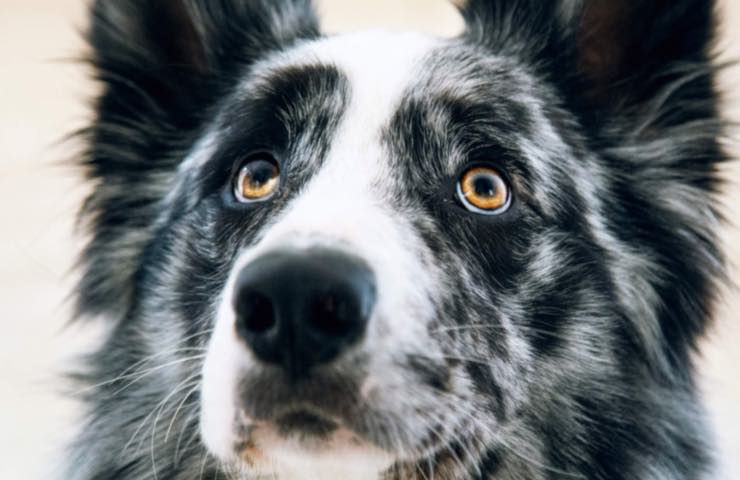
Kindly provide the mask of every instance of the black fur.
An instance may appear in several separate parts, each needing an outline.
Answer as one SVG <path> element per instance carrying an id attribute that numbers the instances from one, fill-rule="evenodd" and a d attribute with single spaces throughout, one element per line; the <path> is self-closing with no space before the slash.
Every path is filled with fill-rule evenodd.
<path id="1" fill-rule="evenodd" d="M 257 418 L 270 418 L 277 407 L 298 395 L 323 411 L 335 411 L 358 435 L 395 455 L 397 462 L 385 475 L 390 479 L 603 479 L 688 480 L 713 478 L 712 440 L 694 383 L 692 353 L 710 324 L 715 291 L 724 278 L 724 262 L 716 237 L 718 217 L 715 206 L 724 122 L 719 115 L 712 52 L 715 6 L 712 0 L 470 0 L 460 7 L 468 28 L 459 38 L 441 41 L 428 54 L 376 139 L 386 154 L 389 178 L 375 179 L 371 189 L 417 250 L 399 247 L 441 281 L 437 290 L 427 293 L 436 316 L 423 326 L 427 343 L 399 354 L 393 371 L 404 372 L 403 397 L 413 405 L 361 404 L 359 391 L 374 351 L 361 350 L 297 390 L 261 370 L 244 378 L 239 388 Z M 321 173 L 349 109 L 354 85 L 342 67 L 312 57 L 299 65 L 279 55 L 322 38 L 309 0 L 96 0 L 92 9 L 92 61 L 103 87 L 87 137 L 90 150 L 82 160 L 94 189 L 82 211 L 92 236 L 82 256 L 77 317 L 104 317 L 113 331 L 81 375 L 91 413 L 75 445 L 65 479 L 144 479 L 246 478 L 248 467 L 222 464 L 210 456 L 198 434 L 201 370 L 223 288 L 239 255 L 257 243 Z M 494 164 L 513 186 L 513 203 L 505 215 L 485 217 L 469 212 L 455 199 L 454 184 L 466 167 L 478 164 Z M 243 158 L 254 150 L 270 150 L 286 173 L 283 191 L 267 204 L 244 206 L 231 197 L 231 179 Z M 191 156 L 200 149 L 209 151 L 203 160 Z"/>

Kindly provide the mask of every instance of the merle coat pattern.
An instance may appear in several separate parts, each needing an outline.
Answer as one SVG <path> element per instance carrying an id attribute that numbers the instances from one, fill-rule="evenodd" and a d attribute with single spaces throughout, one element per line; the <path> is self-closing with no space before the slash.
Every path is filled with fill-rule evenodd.
<path id="1" fill-rule="evenodd" d="M 309 0 L 96 0 L 91 10 L 92 65 L 104 89 L 95 104 L 96 117 L 86 134 L 89 150 L 82 161 L 94 189 L 81 212 L 92 236 L 82 256 L 77 315 L 108 323 L 111 333 L 80 374 L 90 414 L 74 446 L 65 479 L 164 479 L 298 477 L 287 457 L 253 437 L 256 421 L 276 420 L 279 405 L 299 404 L 333 417 L 334 424 L 307 441 L 301 470 L 309 479 L 313 462 L 357 478 L 420 479 L 591 479 L 692 480 L 714 478 L 711 441 L 693 379 L 692 352 L 709 323 L 716 284 L 722 280 L 723 260 L 716 241 L 718 218 L 714 205 L 723 123 L 718 114 L 711 53 L 715 4 L 709 0 L 469 0 L 460 6 L 467 28 L 453 40 L 385 33 L 324 37 Z M 265 252 L 297 246 L 346 248 L 365 260 L 377 275 L 378 303 L 363 340 L 302 383 L 291 382 L 247 356 L 229 336 L 234 324 L 228 301 L 236 273 Z M 507 178 L 512 192 L 511 208 L 495 217 L 469 211 L 456 199 L 454 185 L 466 167 L 490 163 Z M 280 191 L 267 202 L 240 205 L 231 195 L 234 173 L 250 151 L 269 149 L 281 165 Z M 367 465 L 318 446 L 341 428 L 351 433 Z M 239 371 L 225 353 L 245 356 Z"/>

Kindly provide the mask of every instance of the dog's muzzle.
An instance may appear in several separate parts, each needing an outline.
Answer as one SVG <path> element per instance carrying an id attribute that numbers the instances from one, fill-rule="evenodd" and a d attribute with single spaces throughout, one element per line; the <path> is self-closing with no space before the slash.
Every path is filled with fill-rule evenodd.
<path id="1" fill-rule="evenodd" d="M 333 361 L 349 348 L 360 341 L 364 335 L 376 301 L 376 276 L 361 259 L 338 251 L 326 249 L 312 249 L 305 251 L 278 251 L 265 254 L 249 263 L 238 275 L 233 296 L 237 333 L 260 361 L 279 367 L 293 380 L 305 379 L 313 369 Z"/>

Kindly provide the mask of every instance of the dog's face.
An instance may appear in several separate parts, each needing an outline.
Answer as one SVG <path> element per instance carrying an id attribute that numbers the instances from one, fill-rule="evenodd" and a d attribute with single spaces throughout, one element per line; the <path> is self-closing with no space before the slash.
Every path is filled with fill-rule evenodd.
<path id="1" fill-rule="evenodd" d="M 472 2 L 463 9 L 469 32 L 456 40 L 380 32 L 320 38 L 306 2 L 163 2 L 158 4 L 98 1 L 93 37 L 99 71 L 108 84 L 93 139 L 92 169 L 102 182 L 89 202 L 96 224 L 83 285 L 81 309 L 120 318 L 96 375 L 124 375 L 139 362 L 155 362 L 140 391 L 130 385 L 105 397 L 105 410 L 127 403 L 156 416 L 151 432 L 152 450 L 201 449 L 200 441 L 181 446 L 183 434 L 198 431 L 206 450 L 227 470 L 250 474 L 340 468 L 360 474 L 441 475 L 445 478 L 499 472 L 503 478 L 543 478 L 551 471 L 615 478 L 619 471 L 675 472 L 671 465 L 643 465 L 624 450 L 650 444 L 655 429 L 666 427 L 671 414 L 690 400 L 687 354 L 705 323 L 710 277 L 719 270 L 712 230 L 715 216 L 710 203 L 714 162 L 719 160 L 712 90 L 701 64 L 676 72 L 677 61 L 700 61 L 709 38 L 709 2 L 683 2 L 670 14 L 700 24 L 691 45 L 674 45 L 673 29 L 656 36 L 640 55 L 661 55 L 660 75 L 644 66 L 631 49 L 644 32 L 620 33 L 635 15 L 653 15 L 655 26 L 663 19 L 660 9 L 604 8 L 604 4 Z M 155 469 L 196 468 L 181 458 L 173 465 L 152 460 Z M 684 436 L 696 435 L 697 426 L 682 419 Z M 672 105 L 680 99 L 698 102 L 686 110 Z M 138 437 L 130 432 L 124 456 Z M 165 25 L 150 31 L 154 17 Z"/>
<path id="2" fill-rule="evenodd" d="M 335 450 L 381 462 L 425 458 L 461 437 L 494 435 L 527 399 L 529 376 L 539 370 L 537 359 L 553 351 L 577 362 L 587 362 L 592 354 L 569 345 L 610 314 L 608 299 L 598 292 L 607 279 L 574 263 L 594 255 L 589 246 L 579 248 L 557 224 L 562 211 L 587 223 L 587 214 L 568 204 L 579 182 L 574 154 L 559 137 L 543 106 L 546 100 L 532 95 L 538 88 L 524 67 L 474 48 L 412 35 L 362 34 L 310 41 L 263 59 L 249 71 L 203 139 L 181 166 L 179 190 L 192 197 L 205 177 L 210 185 L 184 222 L 196 231 L 210 257 L 170 265 L 198 283 L 205 263 L 222 277 L 207 302 L 213 330 L 204 367 L 201 425 L 206 444 L 223 459 L 247 454 L 268 460 L 295 455 L 314 462 L 324 454 L 338 462 L 348 461 Z M 554 308 L 562 317 L 585 316 L 589 321 L 566 327 L 569 317 L 557 321 L 573 332 L 542 331 L 539 309 Z M 555 306 L 553 287 L 569 297 Z M 611 363 L 608 352 L 595 360 Z M 604 375 L 596 364 L 593 374 Z"/>

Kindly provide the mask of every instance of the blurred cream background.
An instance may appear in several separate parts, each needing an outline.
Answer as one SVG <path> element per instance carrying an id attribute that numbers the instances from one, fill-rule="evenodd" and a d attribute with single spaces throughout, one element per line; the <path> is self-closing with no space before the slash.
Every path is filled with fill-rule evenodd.
<path id="1" fill-rule="evenodd" d="M 85 124 L 87 102 L 95 88 L 86 78 L 84 66 L 68 61 L 80 55 L 83 46 L 78 33 L 84 28 L 86 0 L 0 0 L 0 226 L 0 318 L 3 323 L 0 339 L 0 479 L 17 480 L 52 478 L 59 442 L 69 436 L 76 405 L 58 394 L 60 387 L 57 376 L 71 358 L 94 337 L 94 333 L 78 326 L 64 328 L 70 310 L 66 298 L 74 279 L 71 267 L 81 240 L 73 234 L 74 214 L 85 191 L 77 175 L 64 161 L 73 157 L 79 146 L 73 141 L 61 142 L 64 136 Z M 720 307 L 718 326 L 707 341 L 702 360 L 702 382 L 722 439 L 723 456 L 740 471 L 740 292 L 732 291 Z M 333 32 L 363 28 L 415 29 L 435 33 L 452 34 L 460 29 L 460 21 L 449 3 L 442 0 L 319 0 L 327 31 Z M 721 44 L 728 54 L 740 58 L 740 0 L 725 0 L 723 19 L 728 33 Z M 740 164 L 727 169 L 731 180 L 725 202 L 730 219 L 740 223 Z M 740 230 L 728 228 L 724 237 L 734 263 L 740 264 Z M 727 73 L 724 85 L 729 94 L 740 101 L 740 73 L 737 69 Z M 740 119 L 740 102 L 728 102 L 727 109 Z M 740 281 L 740 269 L 735 268 L 733 278 Z"/>

